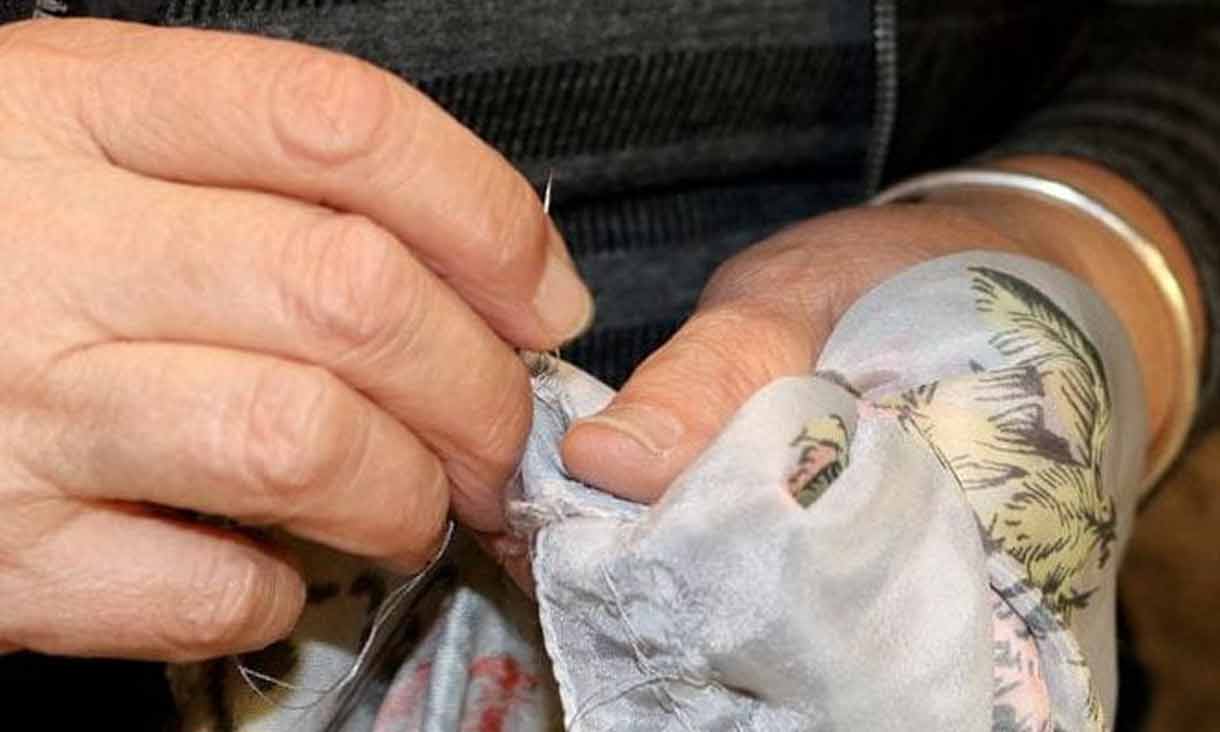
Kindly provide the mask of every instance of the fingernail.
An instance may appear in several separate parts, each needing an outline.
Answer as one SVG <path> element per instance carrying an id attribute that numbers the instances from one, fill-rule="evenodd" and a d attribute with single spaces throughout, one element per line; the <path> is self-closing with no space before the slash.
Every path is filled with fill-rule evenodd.
<path id="1" fill-rule="evenodd" d="M 593 319 L 594 311 L 592 296 L 569 261 L 565 257 L 563 250 L 552 247 L 549 253 L 545 268 L 534 298 L 534 305 L 545 326 L 554 337 L 562 341 L 568 341 L 582 334 L 590 325 Z"/>
<path id="2" fill-rule="evenodd" d="M 684 426 L 666 410 L 634 405 L 624 405 L 609 408 L 605 412 L 580 420 L 579 424 L 595 424 L 609 428 L 619 432 L 637 444 L 646 452 L 656 456 L 662 456 L 678 445 L 685 432 Z"/>

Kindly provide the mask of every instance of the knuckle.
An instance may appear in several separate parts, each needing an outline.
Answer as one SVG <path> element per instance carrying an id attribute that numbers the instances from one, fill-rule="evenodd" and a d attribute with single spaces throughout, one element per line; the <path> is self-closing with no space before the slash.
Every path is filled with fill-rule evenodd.
<path id="1" fill-rule="evenodd" d="M 720 264 L 714 271 L 708 281 L 701 299 L 704 302 L 722 302 L 784 296 L 792 290 L 794 281 L 800 282 L 793 276 L 805 267 L 804 276 L 809 277 L 808 263 L 803 261 L 794 263 L 787 261 L 792 258 L 781 255 L 760 256 L 760 252 L 748 251 Z"/>
<path id="2" fill-rule="evenodd" d="M 477 199 L 483 203 L 481 225 L 475 232 L 475 245 L 483 281 L 496 289 L 529 289 L 535 286 L 550 245 L 551 225 L 530 183 L 497 157 L 480 167 L 473 188 Z"/>
<path id="3" fill-rule="evenodd" d="M 0 60 L 7 60 L 11 58 L 20 58 L 32 54 L 41 54 L 53 51 L 65 46 L 78 48 L 82 46 L 82 29 L 79 25 L 65 24 L 61 27 L 50 26 L 33 19 L 28 19 L 23 21 L 8 23 L 0 27 Z"/>
<path id="4" fill-rule="evenodd" d="M 529 432 L 533 413 L 528 373 L 524 367 L 514 363 L 511 368 L 505 369 L 499 388 L 492 393 L 493 400 L 486 405 L 487 412 L 474 420 L 480 427 L 478 434 L 477 454 L 491 469 L 490 482 L 500 485 L 515 468 L 519 461 Z"/>
<path id="5" fill-rule="evenodd" d="M 19 69 L 24 65 L 38 37 L 40 26 L 31 20 L 27 20 L 0 26 L 0 72 L 8 76 L 7 71 L 14 68 Z"/>
<path id="6" fill-rule="evenodd" d="M 412 499 L 399 502 L 397 511 L 387 513 L 388 520 L 383 521 L 369 533 L 371 544 L 368 554 L 374 560 L 391 563 L 405 569 L 419 569 L 431 559 L 442 540 L 446 530 L 449 507 L 448 480 L 438 462 L 411 492 Z"/>
<path id="7" fill-rule="evenodd" d="M 283 60 L 273 80 L 270 93 L 270 118 L 281 147 L 290 158 L 309 165 L 335 167 L 370 158 L 378 151 L 396 108 L 394 89 L 389 75 L 351 56 L 310 49 L 294 49 Z M 394 124 L 396 133 L 401 126 Z"/>
<path id="8" fill-rule="evenodd" d="M 683 333 L 662 350 L 668 365 L 653 372 L 666 374 L 655 386 L 659 400 L 669 399 L 668 394 L 684 394 L 684 409 L 704 412 L 703 421 L 714 423 L 735 409 L 754 392 L 779 376 L 799 372 L 808 365 L 795 369 L 791 366 L 793 346 L 799 340 L 792 328 L 780 318 L 758 313 L 745 313 L 736 308 L 725 307 L 700 311 L 691 320 Z"/>
<path id="9" fill-rule="evenodd" d="M 418 273 L 405 265 L 406 258 L 397 239 L 370 221 L 359 216 L 330 216 L 308 230 L 306 246 L 290 246 L 288 256 L 296 261 L 281 269 L 289 274 L 289 306 L 317 338 L 344 354 L 378 352 L 414 332 L 413 325 L 427 313 L 426 307 L 418 302 L 428 290 Z M 292 271 L 303 272 L 302 278 L 291 278 Z"/>
<path id="10" fill-rule="evenodd" d="M 520 462 L 531 424 L 533 412 L 528 379 L 525 368 L 504 370 L 513 376 L 497 383 L 497 390 L 482 404 L 472 408 L 473 422 L 479 426 L 478 432 L 465 438 L 462 449 L 446 451 L 446 470 L 454 492 L 453 509 L 464 523 L 478 530 L 489 531 L 501 529 L 503 491 Z"/>
<path id="11" fill-rule="evenodd" d="M 18 153 L 15 158 L 26 158 L 40 148 L 44 150 L 76 134 L 79 120 L 74 114 L 80 106 L 75 94 L 84 77 L 101 73 L 89 69 L 79 45 L 70 45 L 71 38 L 49 33 L 43 24 L 31 20 L 0 27 L 0 89 L 6 90 L 0 97 L 0 124 L 5 129 L 0 136 L 0 151 Z"/>
<path id="12" fill-rule="evenodd" d="M 233 433 L 237 439 L 247 482 L 262 492 L 267 514 L 282 519 L 308 509 L 308 500 L 340 470 L 345 457 L 338 438 L 344 429 L 345 418 L 340 384 L 330 373 L 320 368 L 275 365 L 266 369 L 251 390 L 244 412 L 242 427 Z"/>
<path id="13" fill-rule="evenodd" d="M 805 339 L 800 325 L 764 306 L 753 311 L 730 308 L 719 308 L 709 311 L 704 322 L 708 326 L 702 337 L 698 339 L 700 347 L 711 354 L 724 372 L 737 378 L 733 380 L 750 386 L 750 392 L 788 369 L 792 354 Z M 801 363 L 801 367 L 812 365 Z"/>
<path id="14" fill-rule="evenodd" d="M 188 587 L 189 596 L 181 599 L 177 606 L 164 608 L 162 614 L 161 640 L 182 658 L 189 659 L 246 646 L 257 639 L 268 624 L 270 601 L 262 564 L 252 556 L 242 551 L 220 553 L 191 568 L 192 575 Z"/>

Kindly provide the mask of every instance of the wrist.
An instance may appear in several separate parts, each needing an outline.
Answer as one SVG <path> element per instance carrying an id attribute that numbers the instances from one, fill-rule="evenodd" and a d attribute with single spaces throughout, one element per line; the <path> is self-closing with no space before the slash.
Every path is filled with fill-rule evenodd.
<path id="1" fill-rule="evenodd" d="M 1011 159 L 994 166 L 1063 183 L 1098 202 L 1137 231 L 1146 242 L 1141 248 L 1099 217 L 1079 208 L 1018 187 L 973 185 L 930 187 L 922 191 L 921 200 L 957 210 L 1001 233 L 1011 243 L 1005 247 L 1059 265 L 1091 285 L 1108 303 L 1129 334 L 1142 372 L 1149 418 L 1150 454 L 1153 467 L 1176 449 L 1192 405 L 1193 389 L 1180 383 L 1191 377 L 1186 361 L 1197 375 L 1205 332 L 1202 300 L 1194 271 L 1184 246 L 1169 222 L 1148 197 L 1116 175 L 1089 163 L 1064 158 L 1043 157 Z M 1164 263 L 1150 267 L 1148 255 Z M 1175 283 L 1166 289 L 1169 273 Z"/>

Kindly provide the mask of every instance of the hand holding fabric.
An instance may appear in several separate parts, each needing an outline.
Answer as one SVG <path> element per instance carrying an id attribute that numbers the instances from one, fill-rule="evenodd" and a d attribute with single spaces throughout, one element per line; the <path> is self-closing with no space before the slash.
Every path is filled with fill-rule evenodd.
<path id="1" fill-rule="evenodd" d="M 1157 287 L 1140 261 L 1101 227 L 1053 204 L 1015 193 L 968 190 L 937 195 L 917 205 L 846 210 L 792 226 L 724 264 L 708 285 L 694 315 L 673 339 L 644 362 L 604 412 L 576 423 L 564 446 L 564 460 L 576 477 L 636 500 L 653 500 L 722 427 L 747 396 L 776 377 L 807 373 L 840 315 L 867 290 L 905 268 L 937 256 L 974 248 L 1026 255 L 1061 267 L 1094 288 L 1114 311 L 1134 345 L 1141 370 L 1152 441 L 1159 437 L 1172 410 L 1173 387 L 1163 375 L 1175 373 L 1182 354 Z M 1185 291 L 1197 342 L 1203 342 L 1205 321 L 1198 281 L 1184 246 L 1165 217 L 1146 195 L 1109 171 L 1081 160 L 1051 157 L 1026 157 L 997 162 L 997 166 L 1044 175 L 1072 184 L 1102 200 L 1158 244 Z M 934 342 L 938 334 L 924 331 L 921 336 Z"/>
<path id="2" fill-rule="evenodd" d="M 347 552 L 414 570 L 429 559 L 444 533 L 450 503 L 459 519 L 484 531 L 503 527 L 501 490 L 519 459 L 531 416 L 528 376 L 512 346 L 545 350 L 575 335 L 591 317 L 590 300 L 534 190 L 507 162 L 417 91 L 389 73 L 349 57 L 295 44 L 239 35 L 85 20 L 17 23 L 0 28 L 0 314 L 6 325 L 0 379 L 0 646 L 55 653 L 189 659 L 260 647 L 290 631 L 306 591 L 290 558 L 244 534 L 186 520 L 183 510 L 284 530 Z"/>
<path id="3" fill-rule="evenodd" d="M 610 730 L 641 719 L 652 729 L 986 729 L 1012 718 L 1037 728 L 1100 730 L 1113 713 L 1116 688 L 1114 616 L 1116 565 L 1131 527 L 1142 474 L 1145 416 L 1132 349 L 1116 317 L 1080 280 L 1029 258 L 970 250 L 916 266 L 872 289 L 840 317 L 809 376 L 778 379 L 753 395 L 651 508 L 613 499 L 563 475 L 553 439 L 568 422 L 598 410 L 584 395 L 598 392 L 564 368 L 538 385 L 540 407 L 523 471 L 524 497 L 512 515 L 519 530 L 537 524 L 532 565 L 543 626 L 569 729 Z"/>

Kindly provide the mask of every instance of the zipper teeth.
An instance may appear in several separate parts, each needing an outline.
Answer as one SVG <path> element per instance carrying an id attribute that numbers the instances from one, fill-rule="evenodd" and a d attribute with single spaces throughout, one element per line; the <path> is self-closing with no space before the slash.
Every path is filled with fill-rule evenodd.
<path id="1" fill-rule="evenodd" d="M 874 0 L 874 27 L 876 78 L 876 89 L 873 137 L 868 156 L 865 181 L 867 194 L 872 195 L 879 189 L 884 174 L 896 119 L 899 92 L 898 71 L 897 0 Z"/>

